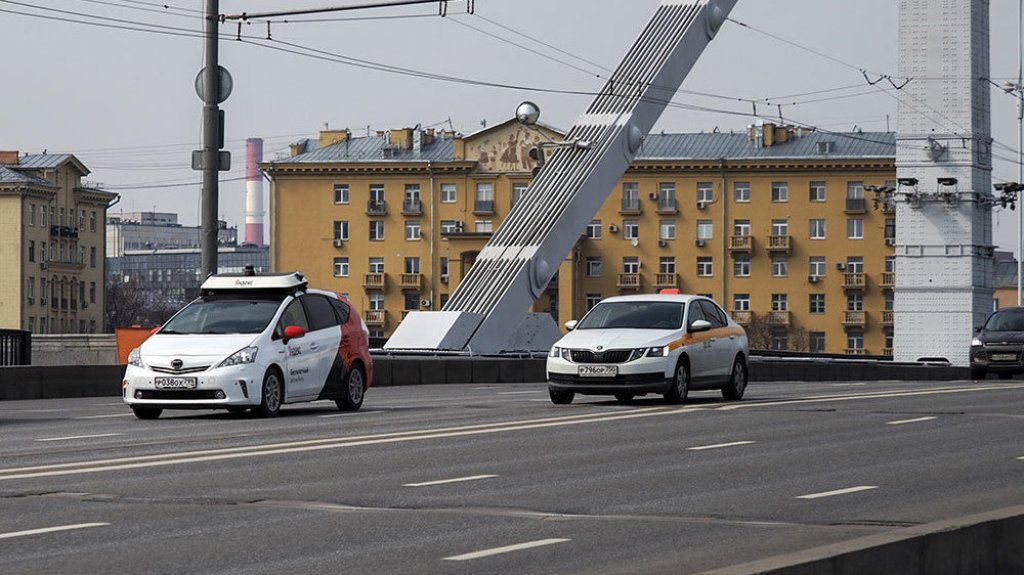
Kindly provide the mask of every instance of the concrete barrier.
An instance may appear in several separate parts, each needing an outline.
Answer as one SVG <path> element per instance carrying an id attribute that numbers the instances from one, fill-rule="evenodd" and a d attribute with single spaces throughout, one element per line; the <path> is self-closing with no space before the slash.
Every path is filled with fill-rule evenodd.
<path id="1" fill-rule="evenodd" d="M 120 396 L 125 367 L 118 365 L 104 366 L 17 366 L 0 368 L 0 400 L 48 399 L 53 398 L 97 397 Z"/>
<path id="2" fill-rule="evenodd" d="M 906 528 L 702 573 L 702 575 L 877 575 L 897 573 L 904 575 L 979 575 L 1024 573 L 1024 504 L 994 511 Z"/>
<path id="3" fill-rule="evenodd" d="M 33 334 L 32 339 L 32 366 L 52 366 L 79 365 L 98 366 L 113 365 L 118 363 L 117 346 L 114 334 L 67 334 L 59 335 L 47 334 L 43 335 Z"/>

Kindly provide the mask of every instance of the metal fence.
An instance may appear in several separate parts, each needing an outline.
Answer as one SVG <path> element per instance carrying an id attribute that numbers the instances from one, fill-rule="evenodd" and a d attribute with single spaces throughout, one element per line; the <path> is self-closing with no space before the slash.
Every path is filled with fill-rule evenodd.
<path id="1" fill-rule="evenodd" d="M 6 366 L 31 365 L 31 333 L 27 331 L 17 330 L 0 330 L 0 366 Z"/>

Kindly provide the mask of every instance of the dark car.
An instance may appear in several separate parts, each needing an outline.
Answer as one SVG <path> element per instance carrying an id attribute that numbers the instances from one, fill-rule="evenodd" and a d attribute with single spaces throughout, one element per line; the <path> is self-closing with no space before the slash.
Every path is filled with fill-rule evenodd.
<path id="1" fill-rule="evenodd" d="M 1022 363 L 1022 352 L 1024 352 L 1024 306 L 999 310 L 991 314 L 972 340 L 970 359 L 971 374 L 973 379 L 983 379 L 990 373 L 997 373 L 1001 379 L 1010 379 L 1015 374 L 1024 372 L 1024 363 Z"/>

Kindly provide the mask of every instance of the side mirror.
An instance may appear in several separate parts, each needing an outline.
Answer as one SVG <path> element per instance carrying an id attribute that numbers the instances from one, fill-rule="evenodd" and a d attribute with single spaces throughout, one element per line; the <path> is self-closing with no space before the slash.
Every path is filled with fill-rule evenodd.
<path id="1" fill-rule="evenodd" d="M 575 320 L 571 320 L 566 322 L 565 321 L 564 327 L 569 331 L 571 331 L 575 329 L 579 321 Z"/>
<path id="2" fill-rule="evenodd" d="M 689 329 L 689 333 L 695 333 L 707 331 L 711 329 L 712 327 L 711 323 L 705 320 L 696 320 L 690 324 Z"/>
<path id="3" fill-rule="evenodd" d="M 284 332 L 284 336 L 283 340 L 285 344 L 286 343 L 291 340 L 300 338 L 304 337 L 306 333 L 305 329 L 299 326 L 292 325 L 285 327 Z"/>
<path id="4" fill-rule="evenodd" d="M 977 326 L 973 329 L 975 329 L 975 333 L 979 333 L 983 330 L 983 326 Z"/>

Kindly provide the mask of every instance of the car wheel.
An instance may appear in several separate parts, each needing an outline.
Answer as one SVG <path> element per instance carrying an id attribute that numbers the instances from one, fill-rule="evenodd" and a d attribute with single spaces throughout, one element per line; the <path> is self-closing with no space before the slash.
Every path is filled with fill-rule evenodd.
<path id="1" fill-rule="evenodd" d="M 666 402 L 672 404 L 680 404 L 684 403 L 688 396 L 690 377 L 690 370 L 687 362 L 681 359 L 677 365 L 675 373 L 670 389 L 664 396 Z"/>
<path id="2" fill-rule="evenodd" d="M 560 405 L 571 404 L 576 393 L 569 391 L 549 390 L 550 398 L 553 404 Z"/>
<path id="3" fill-rule="evenodd" d="M 337 407 L 343 411 L 355 411 L 359 409 L 363 402 L 366 386 L 362 368 L 358 366 L 354 366 L 349 372 L 346 382 L 343 386 L 342 397 L 336 401 Z"/>
<path id="4" fill-rule="evenodd" d="M 722 394 L 725 399 L 730 400 L 739 400 L 743 397 L 748 381 L 748 372 L 746 364 L 741 357 L 737 357 L 734 362 L 730 379 L 726 387 L 722 388 Z"/>
<path id="5" fill-rule="evenodd" d="M 987 370 L 983 369 L 972 368 L 970 376 L 972 380 L 985 380 L 987 377 Z"/>
<path id="6" fill-rule="evenodd" d="M 615 395 L 616 400 L 620 403 L 626 404 L 632 402 L 636 395 L 624 393 L 620 393 Z"/>
<path id="7" fill-rule="evenodd" d="M 1004 380 L 1008 380 L 1013 378 L 1013 374 L 1011 373 L 999 373 L 999 379 Z"/>
<path id="8" fill-rule="evenodd" d="M 283 394 L 282 392 L 281 377 L 275 369 L 269 369 L 264 377 L 261 394 L 262 399 L 260 405 L 254 409 L 254 412 L 261 417 L 276 417 L 280 412 Z"/>
<path id="9" fill-rule="evenodd" d="M 136 407 L 132 406 L 132 411 L 137 418 L 143 420 L 153 420 L 159 418 L 163 410 L 161 408 L 141 407 Z"/>

